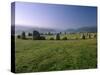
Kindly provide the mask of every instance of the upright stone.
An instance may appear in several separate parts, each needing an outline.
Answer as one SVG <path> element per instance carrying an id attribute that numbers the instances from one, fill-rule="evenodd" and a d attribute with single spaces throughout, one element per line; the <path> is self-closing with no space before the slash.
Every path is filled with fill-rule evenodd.
<path id="1" fill-rule="evenodd" d="M 35 30 L 34 32 L 33 30 L 33 40 L 40 40 L 40 33 L 39 32 Z"/>
<path id="2" fill-rule="evenodd" d="M 22 33 L 22 37 L 21 35 L 22 39 L 26 39 L 26 35 L 24 31 Z"/>
<path id="3" fill-rule="evenodd" d="M 57 33 L 56 38 L 56 40 L 60 40 L 60 37 L 59 33 Z"/>

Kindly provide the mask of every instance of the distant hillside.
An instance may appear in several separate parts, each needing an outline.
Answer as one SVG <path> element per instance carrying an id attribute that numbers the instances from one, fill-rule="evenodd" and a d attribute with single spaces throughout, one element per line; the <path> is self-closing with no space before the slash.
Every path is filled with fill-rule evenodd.
<path id="1" fill-rule="evenodd" d="M 40 32 L 41 33 L 54 32 L 52 33 L 61 32 L 97 32 L 97 27 L 83 27 L 76 29 L 72 29 L 60 30 L 47 28 L 41 28 L 35 27 L 21 26 L 15 26 L 15 34 L 21 34 L 23 30 L 24 31 L 27 33 L 29 32 L 33 32 L 33 30 L 36 30 Z M 13 26 L 12 27 L 13 29 Z"/>
<path id="2" fill-rule="evenodd" d="M 24 31 L 27 33 L 29 32 L 33 32 L 33 30 L 36 30 L 40 32 L 41 33 L 52 32 L 56 32 L 56 30 L 47 28 L 42 28 L 34 27 L 22 26 L 15 26 L 15 34 L 21 34 L 23 30 Z"/>
<path id="3" fill-rule="evenodd" d="M 97 32 L 97 27 L 80 27 L 82 28 L 74 29 L 66 29 L 65 32 Z"/>

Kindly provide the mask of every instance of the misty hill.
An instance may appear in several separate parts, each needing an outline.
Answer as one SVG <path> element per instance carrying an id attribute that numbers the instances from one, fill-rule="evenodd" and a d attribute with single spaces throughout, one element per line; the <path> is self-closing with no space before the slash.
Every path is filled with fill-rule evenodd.
<path id="1" fill-rule="evenodd" d="M 33 32 L 33 30 L 36 30 L 40 32 L 41 33 L 54 32 L 52 33 L 61 32 L 97 32 L 97 27 L 83 27 L 75 29 L 71 29 L 61 30 L 46 28 L 40 28 L 36 27 L 22 26 L 15 26 L 15 34 L 21 34 L 23 30 L 24 31 L 27 33 L 29 32 Z"/>
<path id="2" fill-rule="evenodd" d="M 65 32 L 97 32 L 97 27 L 93 26 L 91 27 L 83 27 L 75 29 L 66 29 Z"/>
<path id="3" fill-rule="evenodd" d="M 15 34 L 21 34 L 23 30 L 24 31 L 27 33 L 29 32 L 33 32 L 33 30 L 36 30 L 42 33 L 51 32 L 56 32 L 56 30 L 48 28 L 42 28 L 34 27 L 22 26 L 15 26 Z"/>

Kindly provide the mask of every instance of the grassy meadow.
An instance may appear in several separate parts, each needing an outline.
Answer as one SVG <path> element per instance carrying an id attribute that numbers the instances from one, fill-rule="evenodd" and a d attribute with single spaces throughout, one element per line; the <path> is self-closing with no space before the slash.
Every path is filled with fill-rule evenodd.
<path id="1" fill-rule="evenodd" d="M 90 39 L 84 39 L 86 40 L 81 39 L 75 40 L 77 39 L 73 40 L 27 40 L 17 39 L 16 37 L 15 44 L 15 55 L 16 71 L 17 73 L 24 72 L 34 72 L 51 71 L 66 70 L 81 69 L 85 69 L 96 68 L 97 66 L 97 40 L 96 38 Z M 69 38 L 71 38 L 70 34 L 68 37 Z M 48 35 L 47 39 L 49 37 Z M 78 34 L 77 37 L 79 36 Z"/>

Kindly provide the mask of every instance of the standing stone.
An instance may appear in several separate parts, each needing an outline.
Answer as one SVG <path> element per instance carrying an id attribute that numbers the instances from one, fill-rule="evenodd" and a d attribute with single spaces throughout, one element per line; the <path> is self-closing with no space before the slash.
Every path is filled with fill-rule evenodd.
<path id="1" fill-rule="evenodd" d="M 40 38 L 40 33 L 39 32 L 35 30 L 34 32 L 33 30 L 33 40 L 39 40 Z"/>
<path id="2" fill-rule="evenodd" d="M 22 37 L 21 35 L 22 39 L 26 39 L 26 35 L 24 31 L 22 33 Z"/>
<path id="3" fill-rule="evenodd" d="M 60 40 L 60 37 L 59 33 L 57 33 L 56 38 L 56 40 Z"/>

